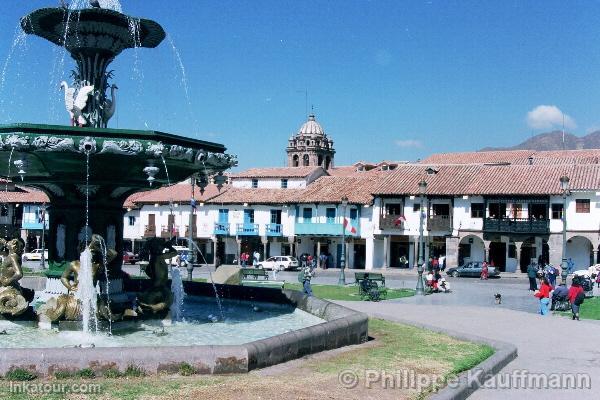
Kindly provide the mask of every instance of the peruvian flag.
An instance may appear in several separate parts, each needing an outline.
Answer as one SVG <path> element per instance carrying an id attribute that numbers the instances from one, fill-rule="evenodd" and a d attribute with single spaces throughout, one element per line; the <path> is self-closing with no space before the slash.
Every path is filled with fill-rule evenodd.
<path id="1" fill-rule="evenodd" d="M 395 219 L 394 224 L 395 226 L 399 226 L 403 223 L 401 222 L 405 222 L 406 220 L 405 216 L 402 215 Z"/>
<path id="2" fill-rule="evenodd" d="M 355 227 L 351 225 L 350 221 L 346 218 L 344 218 L 344 223 L 343 221 L 344 229 L 346 230 L 353 234 L 356 234 L 357 232 L 356 228 Z"/>

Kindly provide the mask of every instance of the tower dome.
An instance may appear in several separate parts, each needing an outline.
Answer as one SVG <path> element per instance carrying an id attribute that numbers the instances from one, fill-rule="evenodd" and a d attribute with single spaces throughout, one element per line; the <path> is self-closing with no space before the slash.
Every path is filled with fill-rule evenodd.
<path id="1" fill-rule="evenodd" d="M 315 116 L 316 115 L 312 114 L 308 116 L 308 121 L 304 123 L 301 127 L 298 132 L 299 135 L 324 135 L 324 131 L 320 124 L 316 121 Z"/>

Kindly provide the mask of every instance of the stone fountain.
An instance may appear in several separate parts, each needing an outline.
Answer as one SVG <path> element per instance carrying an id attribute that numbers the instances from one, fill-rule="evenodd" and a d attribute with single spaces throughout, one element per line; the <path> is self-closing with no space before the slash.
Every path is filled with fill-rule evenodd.
<path id="1" fill-rule="evenodd" d="M 7 177 L 22 176 L 24 184 L 44 190 L 50 200 L 51 214 L 48 245 L 50 270 L 46 284 L 50 296 L 35 304 L 37 315 L 30 306 L 34 293 L 20 284 L 22 276 L 21 259 L 24 244 L 18 239 L 0 240 L 0 252 L 6 253 L 0 269 L 0 331 L 5 334 L 0 342 L 0 375 L 15 368 L 28 368 L 41 375 L 80 368 L 125 368 L 133 364 L 149 372 L 176 371 L 181 362 L 190 363 L 201 373 L 244 372 L 328 349 L 365 342 L 367 338 L 367 317 L 338 305 L 288 290 L 183 282 L 186 296 L 173 296 L 165 260 L 174 255 L 171 241 L 158 238 L 148 241 L 150 261 L 146 271 L 149 279 L 130 280 L 121 270 L 124 200 L 133 193 L 192 178 L 204 187 L 212 178 L 217 184 L 223 181 L 223 171 L 237 164 L 235 156 L 227 154 L 224 145 L 161 132 L 107 128 L 116 107 L 116 87 L 109 65 L 123 50 L 139 47 L 155 48 L 166 38 L 163 28 L 154 21 L 131 17 L 115 10 L 99 8 L 100 2 L 90 2 L 91 8 L 41 8 L 21 19 L 22 29 L 66 49 L 76 63 L 72 82 L 61 84 L 70 121 L 69 126 L 18 124 L 0 126 L 0 165 L 8 166 Z M 37 326 L 56 329 L 56 322 L 89 324 L 90 313 L 109 324 L 110 336 L 101 331 L 66 332 L 60 329 L 52 334 L 41 334 Z M 185 306 L 175 325 L 153 329 L 173 304 L 174 297 Z M 220 320 L 214 318 L 222 306 L 214 301 L 219 295 L 227 314 Z"/>

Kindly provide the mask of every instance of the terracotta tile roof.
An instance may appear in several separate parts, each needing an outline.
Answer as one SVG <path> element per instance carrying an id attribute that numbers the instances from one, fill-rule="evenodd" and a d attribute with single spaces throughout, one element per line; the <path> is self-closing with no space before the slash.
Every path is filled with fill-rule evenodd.
<path id="1" fill-rule="evenodd" d="M 1 186 L 0 189 L 0 203 L 19 203 L 23 204 L 34 203 L 48 203 L 49 199 L 45 193 L 39 190 L 30 187 L 26 187 L 18 185 L 16 186 L 14 191 L 10 191 L 6 192 Z"/>
<path id="2" fill-rule="evenodd" d="M 533 164 L 600 164 L 600 149 L 584 149 L 582 150 L 568 150 L 544 151 L 522 150 L 494 151 L 472 152 L 448 153 L 441 153 L 432 155 L 419 162 L 422 164 L 479 164 L 492 163 L 529 164 L 529 157 L 532 157 Z"/>
<path id="3" fill-rule="evenodd" d="M 235 179 L 238 178 L 304 178 L 319 170 L 324 171 L 322 167 L 307 166 L 309 167 L 286 167 L 264 168 L 252 168 L 236 174 L 231 174 L 231 178 Z"/>
<path id="4" fill-rule="evenodd" d="M 419 195 L 418 184 L 423 178 L 427 183 L 427 195 L 543 195 L 560 194 L 559 178 L 563 175 L 570 177 L 570 190 L 595 190 L 600 189 L 600 165 L 589 164 L 565 165 L 484 165 L 480 164 L 450 165 L 436 165 L 438 172 L 430 175 L 426 173 L 427 165 L 412 164 L 405 166 L 400 166 L 382 179 L 380 183 L 374 188 L 374 193 L 382 195 Z"/>
<path id="5" fill-rule="evenodd" d="M 134 194 L 125 201 L 124 207 L 131 207 L 131 205 L 152 204 L 158 203 L 166 204 L 170 202 L 189 203 L 192 195 L 191 185 L 188 183 L 179 183 L 171 186 L 167 186 L 154 190 Z M 199 188 L 196 186 L 194 194 L 196 201 L 201 202 L 212 198 L 227 190 L 230 187 L 224 186 L 220 192 L 215 184 L 209 184 L 205 189 L 204 194 L 200 194 Z"/>
<path id="6" fill-rule="evenodd" d="M 254 204 L 285 204 L 296 203 L 305 189 L 293 189 L 243 188 L 232 187 L 226 191 L 219 195 L 214 197 L 207 201 L 208 204 L 241 204 L 245 203 Z"/>
<path id="7" fill-rule="evenodd" d="M 373 200 L 372 194 L 374 189 L 380 180 L 380 175 L 363 174 L 365 175 L 343 176 L 326 176 L 318 179 L 304 189 L 302 194 L 298 202 L 305 203 L 340 203 L 343 196 L 348 198 L 350 204 L 371 204 Z"/>

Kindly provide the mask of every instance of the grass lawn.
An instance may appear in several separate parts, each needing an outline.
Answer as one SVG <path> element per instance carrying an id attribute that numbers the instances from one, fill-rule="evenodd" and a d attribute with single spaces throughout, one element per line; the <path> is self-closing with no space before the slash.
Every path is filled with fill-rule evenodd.
<path id="1" fill-rule="evenodd" d="M 239 375 L 203 376 L 162 375 L 145 377 L 78 379 L 79 378 L 36 380 L 32 383 L 93 383 L 101 385 L 102 393 L 98 395 L 11 395 L 8 391 L 8 382 L 0 380 L 0 399 L 121 399 L 206 399 L 217 400 L 234 399 L 238 400 L 263 399 L 390 399 L 425 399 L 434 389 L 430 386 L 419 388 L 393 387 L 389 377 L 400 376 L 399 372 L 406 371 L 419 376 L 434 376 L 443 380 L 473 367 L 493 354 L 493 349 L 488 346 L 460 341 L 441 334 L 383 320 L 371 319 L 368 333 L 376 339 L 366 344 L 319 354 L 278 366 Z M 358 384 L 352 388 L 345 388 L 338 377 L 342 370 L 358 378 Z M 364 377 L 373 376 L 371 370 L 387 374 L 387 387 L 380 381 L 373 381 L 368 388 Z M 186 368 L 181 370 L 184 374 L 190 371 Z"/>
<path id="2" fill-rule="evenodd" d="M 332 300 L 359 301 L 361 300 L 358 294 L 358 286 L 354 285 L 341 286 L 335 285 L 322 285 L 314 284 L 312 285 L 313 294 L 317 297 Z M 413 296 L 416 292 L 412 289 L 387 289 L 387 299 L 393 299 Z M 285 283 L 284 289 L 289 289 L 303 291 L 302 283 Z"/>
<path id="3" fill-rule="evenodd" d="M 584 302 L 580 307 L 580 319 L 587 319 L 600 320 L 600 297 L 596 297 L 592 298 L 586 298 Z M 573 313 L 569 312 L 559 312 L 560 315 L 571 317 Z"/>

